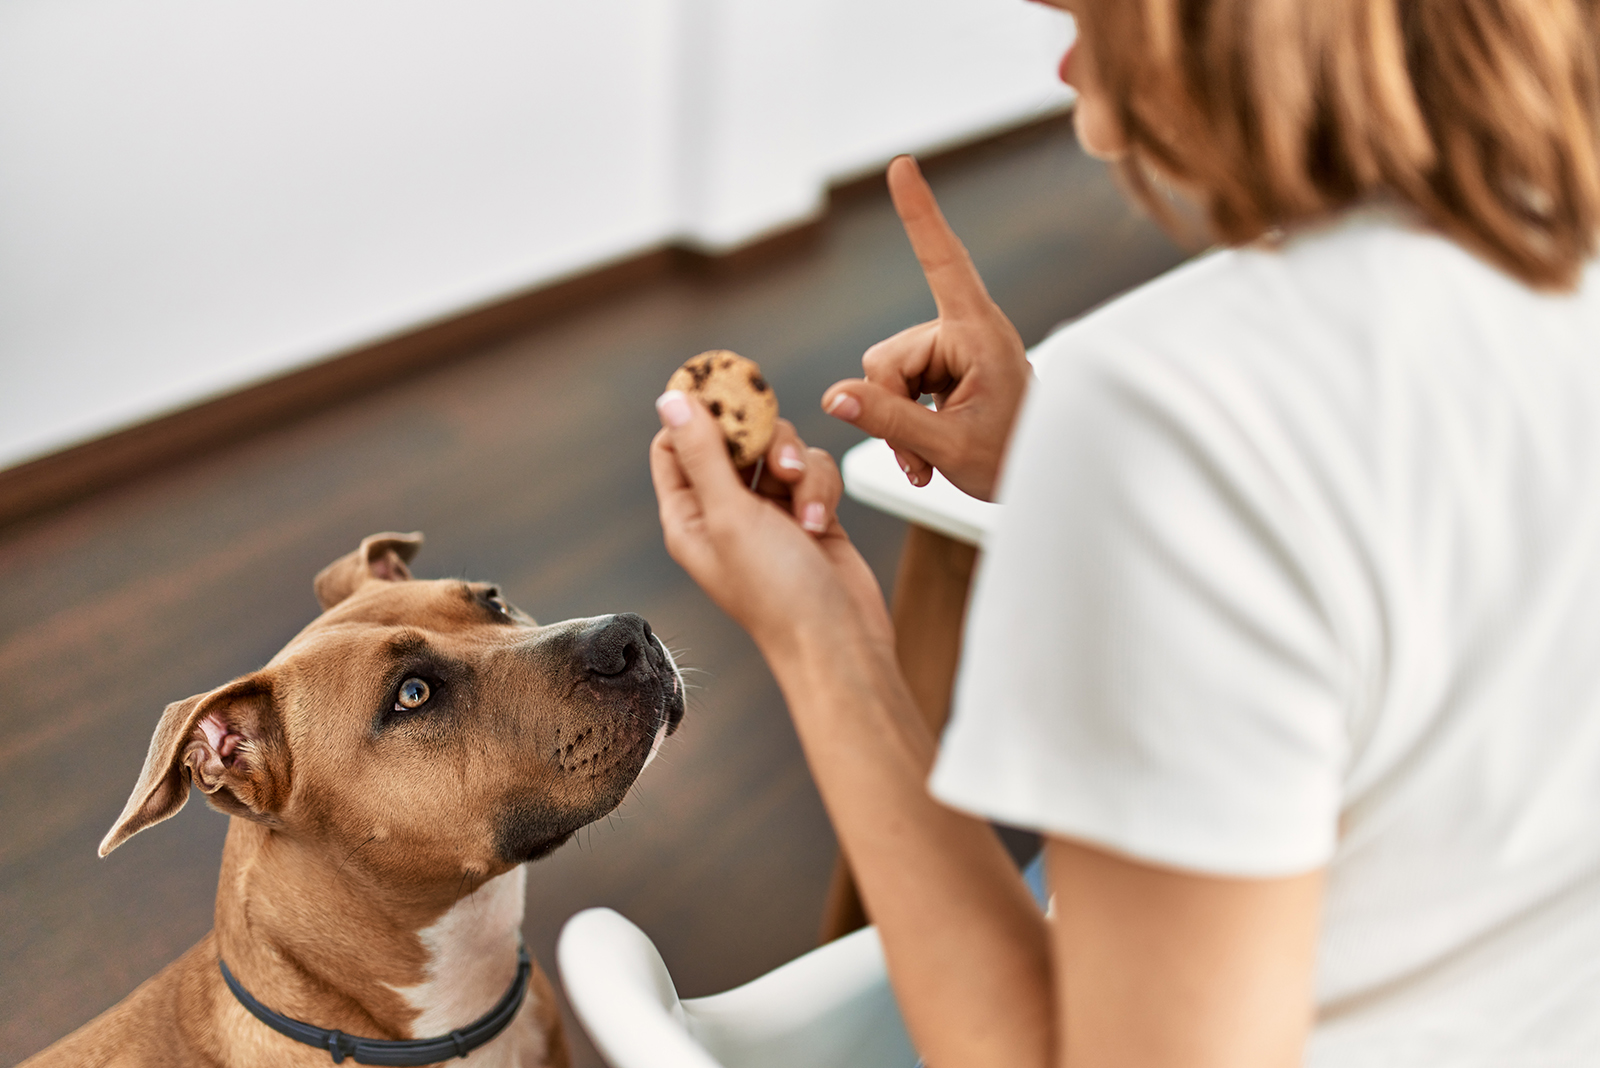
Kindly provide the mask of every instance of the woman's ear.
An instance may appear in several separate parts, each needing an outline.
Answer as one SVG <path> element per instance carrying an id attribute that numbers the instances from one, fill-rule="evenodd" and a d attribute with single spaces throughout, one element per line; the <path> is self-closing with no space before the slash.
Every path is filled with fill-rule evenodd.
<path id="1" fill-rule="evenodd" d="M 168 705 L 153 736 L 141 775 L 124 809 L 100 845 L 99 854 L 103 857 L 136 833 L 176 814 L 186 803 L 191 782 L 207 794 L 209 803 L 223 812 L 272 823 L 288 797 L 290 763 L 271 676 L 260 671 L 213 691 Z"/>
<path id="2" fill-rule="evenodd" d="M 406 581 L 412 577 L 407 564 L 414 558 L 424 539 L 420 532 L 402 533 L 387 532 L 367 536 L 355 551 L 336 560 L 323 569 L 314 579 L 314 591 L 323 610 L 331 609 L 369 581 Z"/>

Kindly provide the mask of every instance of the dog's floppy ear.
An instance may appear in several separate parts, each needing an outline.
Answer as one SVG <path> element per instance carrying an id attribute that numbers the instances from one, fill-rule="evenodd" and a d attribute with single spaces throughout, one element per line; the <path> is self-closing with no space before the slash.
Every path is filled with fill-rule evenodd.
<path id="1" fill-rule="evenodd" d="M 207 794 L 212 806 L 231 814 L 270 822 L 288 797 L 290 764 L 270 675 L 260 672 L 166 707 L 152 738 L 141 775 L 123 811 L 101 843 L 98 854 L 103 857 L 138 832 L 176 814 L 186 803 L 191 782 Z"/>
<path id="2" fill-rule="evenodd" d="M 402 533 L 387 532 L 366 536 L 357 550 L 338 559 L 323 569 L 314 579 L 314 591 L 323 610 L 331 609 L 369 581 L 405 581 L 412 577 L 406 565 L 414 558 L 424 539 L 420 532 Z"/>

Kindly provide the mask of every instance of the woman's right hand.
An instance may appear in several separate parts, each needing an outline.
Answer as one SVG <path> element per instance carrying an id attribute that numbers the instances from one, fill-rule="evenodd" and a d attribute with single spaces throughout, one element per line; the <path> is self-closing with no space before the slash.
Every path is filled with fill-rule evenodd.
<path id="1" fill-rule="evenodd" d="M 994 498 L 1003 452 L 1032 373 L 1019 334 L 988 294 L 964 246 L 951 230 L 913 159 L 903 155 L 889 164 L 889 191 L 935 300 L 939 318 L 907 329 L 869 349 L 863 357 L 864 379 L 848 379 L 834 384 L 823 395 L 824 410 L 872 435 L 887 439 L 912 485 L 925 486 L 936 468 L 965 493 L 988 501 Z M 923 394 L 934 395 L 936 411 L 920 405 Z"/>

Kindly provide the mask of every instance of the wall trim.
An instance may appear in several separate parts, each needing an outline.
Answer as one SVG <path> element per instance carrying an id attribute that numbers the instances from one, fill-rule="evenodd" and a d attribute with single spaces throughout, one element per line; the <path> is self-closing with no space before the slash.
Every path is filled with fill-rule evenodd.
<path id="1" fill-rule="evenodd" d="M 417 373 L 464 358 L 543 321 L 576 312 L 603 299 L 675 274 L 716 275 L 743 272 L 814 245 L 838 203 L 883 190 L 881 174 L 872 174 L 831 188 L 826 209 L 819 218 L 715 256 L 680 246 L 656 247 L 565 280 L 531 289 L 408 332 L 333 355 L 322 361 L 0 471 L 0 528 L 35 517 L 225 445 L 292 423 Z M 967 144 L 930 154 L 920 159 L 925 170 L 933 170 L 1052 134 L 1071 122 L 1070 112 L 1059 112 Z"/>

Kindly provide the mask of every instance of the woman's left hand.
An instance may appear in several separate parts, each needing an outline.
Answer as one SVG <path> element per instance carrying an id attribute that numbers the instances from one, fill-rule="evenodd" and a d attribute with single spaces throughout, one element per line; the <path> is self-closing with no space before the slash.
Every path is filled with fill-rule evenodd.
<path id="1" fill-rule="evenodd" d="M 865 628 L 865 637 L 892 642 L 892 629 L 877 580 L 838 523 L 836 511 L 843 485 L 836 464 L 824 450 L 806 447 L 790 423 L 780 420 L 754 493 L 733 466 L 719 427 L 698 400 L 671 390 L 656 402 L 663 426 L 651 445 L 651 468 L 667 550 L 695 581 L 769 653 L 789 643 L 808 627 L 839 627 L 852 617 Z"/>

